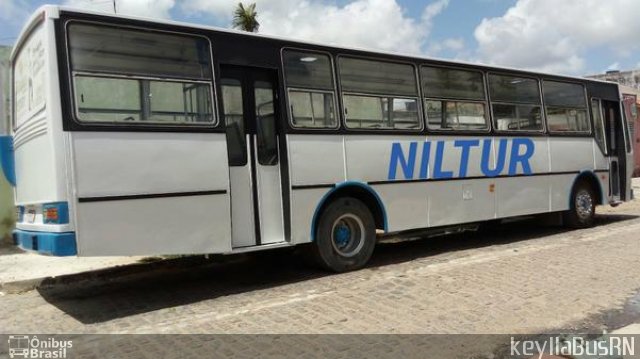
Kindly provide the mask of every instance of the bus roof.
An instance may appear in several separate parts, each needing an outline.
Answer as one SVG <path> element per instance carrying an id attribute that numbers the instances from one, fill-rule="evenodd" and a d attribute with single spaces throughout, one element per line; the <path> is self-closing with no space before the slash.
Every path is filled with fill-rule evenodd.
<path id="1" fill-rule="evenodd" d="M 126 19 L 134 21 L 141 21 L 172 26 L 178 26 L 204 30 L 228 33 L 243 36 L 261 38 L 289 42 L 295 46 L 311 45 L 336 50 L 348 50 L 366 53 L 370 55 L 397 56 L 409 59 L 415 59 L 441 63 L 444 65 L 480 67 L 486 70 L 516 72 L 533 75 L 543 75 L 585 82 L 599 83 L 619 86 L 614 82 L 577 76 L 565 75 L 521 69 L 510 67 L 485 64 L 439 58 L 407 53 L 386 51 L 349 46 L 333 45 L 310 41 L 290 38 L 274 35 L 268 35 L 217 27 L 178 21 L 120 14 L 114 14 L 106 12 L 89 10 L 80 8 L 60 5 L 43 5 L 37 9 L 24 26 L 13 49 L 11 56 L 12 61 L 16 55 L 25 37 L 36 24 L 44 18 L 58 18 L 61 12 L 68 12 L 101 16 L 107 18 L 113 18 Z"/>

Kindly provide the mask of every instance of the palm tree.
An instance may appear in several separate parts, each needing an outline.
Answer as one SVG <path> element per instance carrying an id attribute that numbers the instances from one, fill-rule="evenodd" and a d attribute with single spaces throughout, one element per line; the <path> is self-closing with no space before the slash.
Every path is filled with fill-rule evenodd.
<path id="1" fill-rule="evenodd" d="M 234 28 L 250 32 L 257 32 L 260 25 L 257 19 L 256 4 L 254 3 L 245 8 L 241 1 L 234 12 L 233 25 Z"/>

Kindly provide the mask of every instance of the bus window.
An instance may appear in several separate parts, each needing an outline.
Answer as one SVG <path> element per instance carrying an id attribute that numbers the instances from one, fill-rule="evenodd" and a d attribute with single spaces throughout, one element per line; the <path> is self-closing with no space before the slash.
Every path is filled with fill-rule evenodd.
<path id="1" fill-rule="evenodd" d="M 93 76 L 75 76 L 75 85 L 77 113 L 78 118 L 83 121 L 108 122 L 118 122 L 128 118 L 135 121 L 139 121 L 142 116 L 142 111 L 140 97 L 139 81 L 137 80 L 114 78 L 97 78 Z M 112 91 L 117 88 L 119 91 Z M 110 94 L 106 97 L 104 94 Z"/>
<path id="2" fill-rule="evenodd" d="M 489 89 L 495 128 L 500 131 L 542 131 L 543 129 L 539 84 L 536 79 L 504 75 L 489 74 Z"/>
<path id="3" fill-rule="evenodd" d="M 591 99 L 591 111 L 593 119 L 594 131 L 594 136 L 596 141 L 602 150 L 606 155 L 607 151 L 607 147 L 605 130 L 604 121 L 600 100 L 596 99 Z"/>
<path id="4" fill-rule="evenodd" d="M 410 65 L 342 57 L 339 60 L 340 83 L 343 93 L 343 99 L 346 127 L 354 129 L 403 129 L 420 130 L 422 127 L 418 113 L 418 102 L 417 81 L 414 67 Z"/>
<path id="5" fill-rule="evenodd" d="M 254 94 L 256 114 L 256 128 L 257 136 L 258 158 L 259 164 L 266 166 L 272 166 L 278 164 L 278 151 L 277 136 L 274 103 L 274 94 L 271 82 L 263 81 L 256 81 L 255 84 Z"/>
<path id="6" fill-rule="evenodd" d="M 486 103 L 483 76 L 481 72 L 434 67 L 421 66 L 421 77 L 423 93 L 425 97 L 425 104 L 427 124 L 430 129 L 441 130 L 453 129 L 460 130 L 489 130 L 489 121 L 486 112 Z"/>
<path id="7" fill-rule="evenodd" d="M 172 125 L 179 124 L 190 125 L 212 125 L 214 121 L 212 101 L 212 77 L 209 44 L 204 38 L 158 33 L 82 23 L 72 23 L 68 26 L 69 48 L 77 121 L 85 122 Z"/>
<path id="8" fill-rule="evenodd" d="M 552 81 L 543 81 L 543 91 L 547 121 L 547 125 L 550 132 L 590 132 L 590 127 L 587 115 L 587 109 L 584 85 Z"/>
<path id="9" fill-rule="evenodd" d="M 335 112 L 335 89 L 331 59 L 328 55 L 311 52 L 307 52 L 292 50 L 283 50 L 283 61 L 288 102 L 292 127 L 300 128 L 338 128 Z"/>
<path id="10" fill-rule="evenodd" d="M 221 89 L 223 101 L 224 117 L 226 128 L 228 152 L 228 157 L 230 166 L 244 166 L 247 162 L 246 137 L 244 119 L 242 90 L 241 83 L 238 79 L 229 79 L 223 78 L 221 81 Z"/>

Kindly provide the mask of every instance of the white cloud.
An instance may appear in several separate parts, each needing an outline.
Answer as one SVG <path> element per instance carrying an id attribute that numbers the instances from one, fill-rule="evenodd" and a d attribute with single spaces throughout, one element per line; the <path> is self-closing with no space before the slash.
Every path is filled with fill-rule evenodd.
<path id="1" fill-rule="evenodd" d="M 636 17 L 640 12 L 640 0 L 562 0 L 519 0 L 503 16 L 489 19 L 483 19 L 474 32 L 475 37 L 478 42 L 477 60 L 493 64 L 526 68 L 553 72 L 577 74 L 585 70 L 585 51 L 601 46 L 623 57 L 628 56 L 631 52 L 640 48 L 637 37 L 640 32 L 640 23 Z"/>
<path id="2" fill-rule="evenodd" d="M 294 2 L 286 0 L 254 0 L 257 4 L 258 19 L 261 33 L 334 44 L 417 54 L 423 52 L 423 47 L 432 27 L 433 19 L 447 7 L 449 0 L 436 0 L 426 6 L 420 19 L 415 19 L 408 16 L 403 8 L 394 0 L 358 0 L 352 1 L 343 6 L 337 6 L 334 1 L 312 0 L 301 0 Z M 185 0 L 181 8 L 188 13 L 207 13 L 216 17 L 229 19 L 236 5 L 234 1 Z"/>
<path id="3" fill-rule="evenodd" d="M 443 46 L 448 49 L 451 50 L 456 51 L 460 51 L 464 49 L 465 45 L 464 39 L 462 38 L 450 38 L 443 41 Z"/>
<path id="4" fill-rule="evenodd" d="M 217 1 L 205 0 L 186 0 L 181 2 L 181 7 L 183 11 L 190 15 L 195 15 L 204 13 L 221 18 L 229 18 L 233 14 L 233 10 L 237 7 L 238 1 L 222 0 Z"/>
<path id="5" fill-rule="evenodd" d="M 465 42 L 463 38 L 448 38 L 442 41 L 432 41 L 428 42 L 428 46 L 424 52 L 427 56 L 441 57 L 445 51 L 453 52 L 455 58 L 461 57 L 465 49 Z M 450 52 L 444 55 L 446 56 L 450 56 Z"/>
<path id="6" fill-rule="evenodd" d="M 22 24 L 30 14 L 28 8 L 28 4 L 22 1 L 12 0 L 0 0 L 0 20 L 14 24 Z"/>
<path id="7" fill-rule="evenodd" d="M 615 62 L 611 64 L 606 68 L 606 71 L 609 71 L 620 70 L 620 66 L 619 62 Z"/>
<path id="8" fill-rule="evenodd" d="M 118 13 L 123 14 L 147 17 L 156 18 L 170 18 L 170 10 L 175 6 L 176 0 L 117 0 L 116 4 Z M 113 2 L 106 0 L 67 0 L 63 3 L 67 5 L 100 11 L 109 12 L 113 13 Z"/>

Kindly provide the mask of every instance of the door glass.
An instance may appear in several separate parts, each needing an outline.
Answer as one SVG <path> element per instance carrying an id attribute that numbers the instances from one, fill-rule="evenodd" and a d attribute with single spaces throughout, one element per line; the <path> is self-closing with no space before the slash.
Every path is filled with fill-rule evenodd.
<path id="1" fill-rule="evenodd" d="M 229 162 L 229 166 L 244 166 L 247 162 L 245 129 L 243 109 L 243 103 L 241 82 L 236 79 L 222 79 L 221 84 L 223 98 L 224 118 L 225 123 Z"/>
<path id="2" fill-rule="evenodd" d="M 593 99 L 591 103 L 591 107 L 593 119 L 594 127 L 594 134 L 596 141 L 602 150 L 606 153 L 607 144 L 606 143 L 605 130 L 601 108 L 600 100 Z"/>
<path id="3" fill-rule="evenodd" d="M 273 88 L 271 82 L 261 81 L 256 81 L 254 87 L 256 118 L 257 144 L 258 150 L 258 161 L 260 165 L 270 166 L 278 164 L 278 158 L 277 137 L 274 104 Z"/>
<path id="4" fill-rule="evenodd" d="M 607 121 L 609 129 L 609 134 L 610 148 L 612 153 L 615 154 L 616 152 L 617 146 L 616 142 L 617 140 L 616 136 L 615 121 L 615 112 L 613 108 L 609 108 Z"/>

